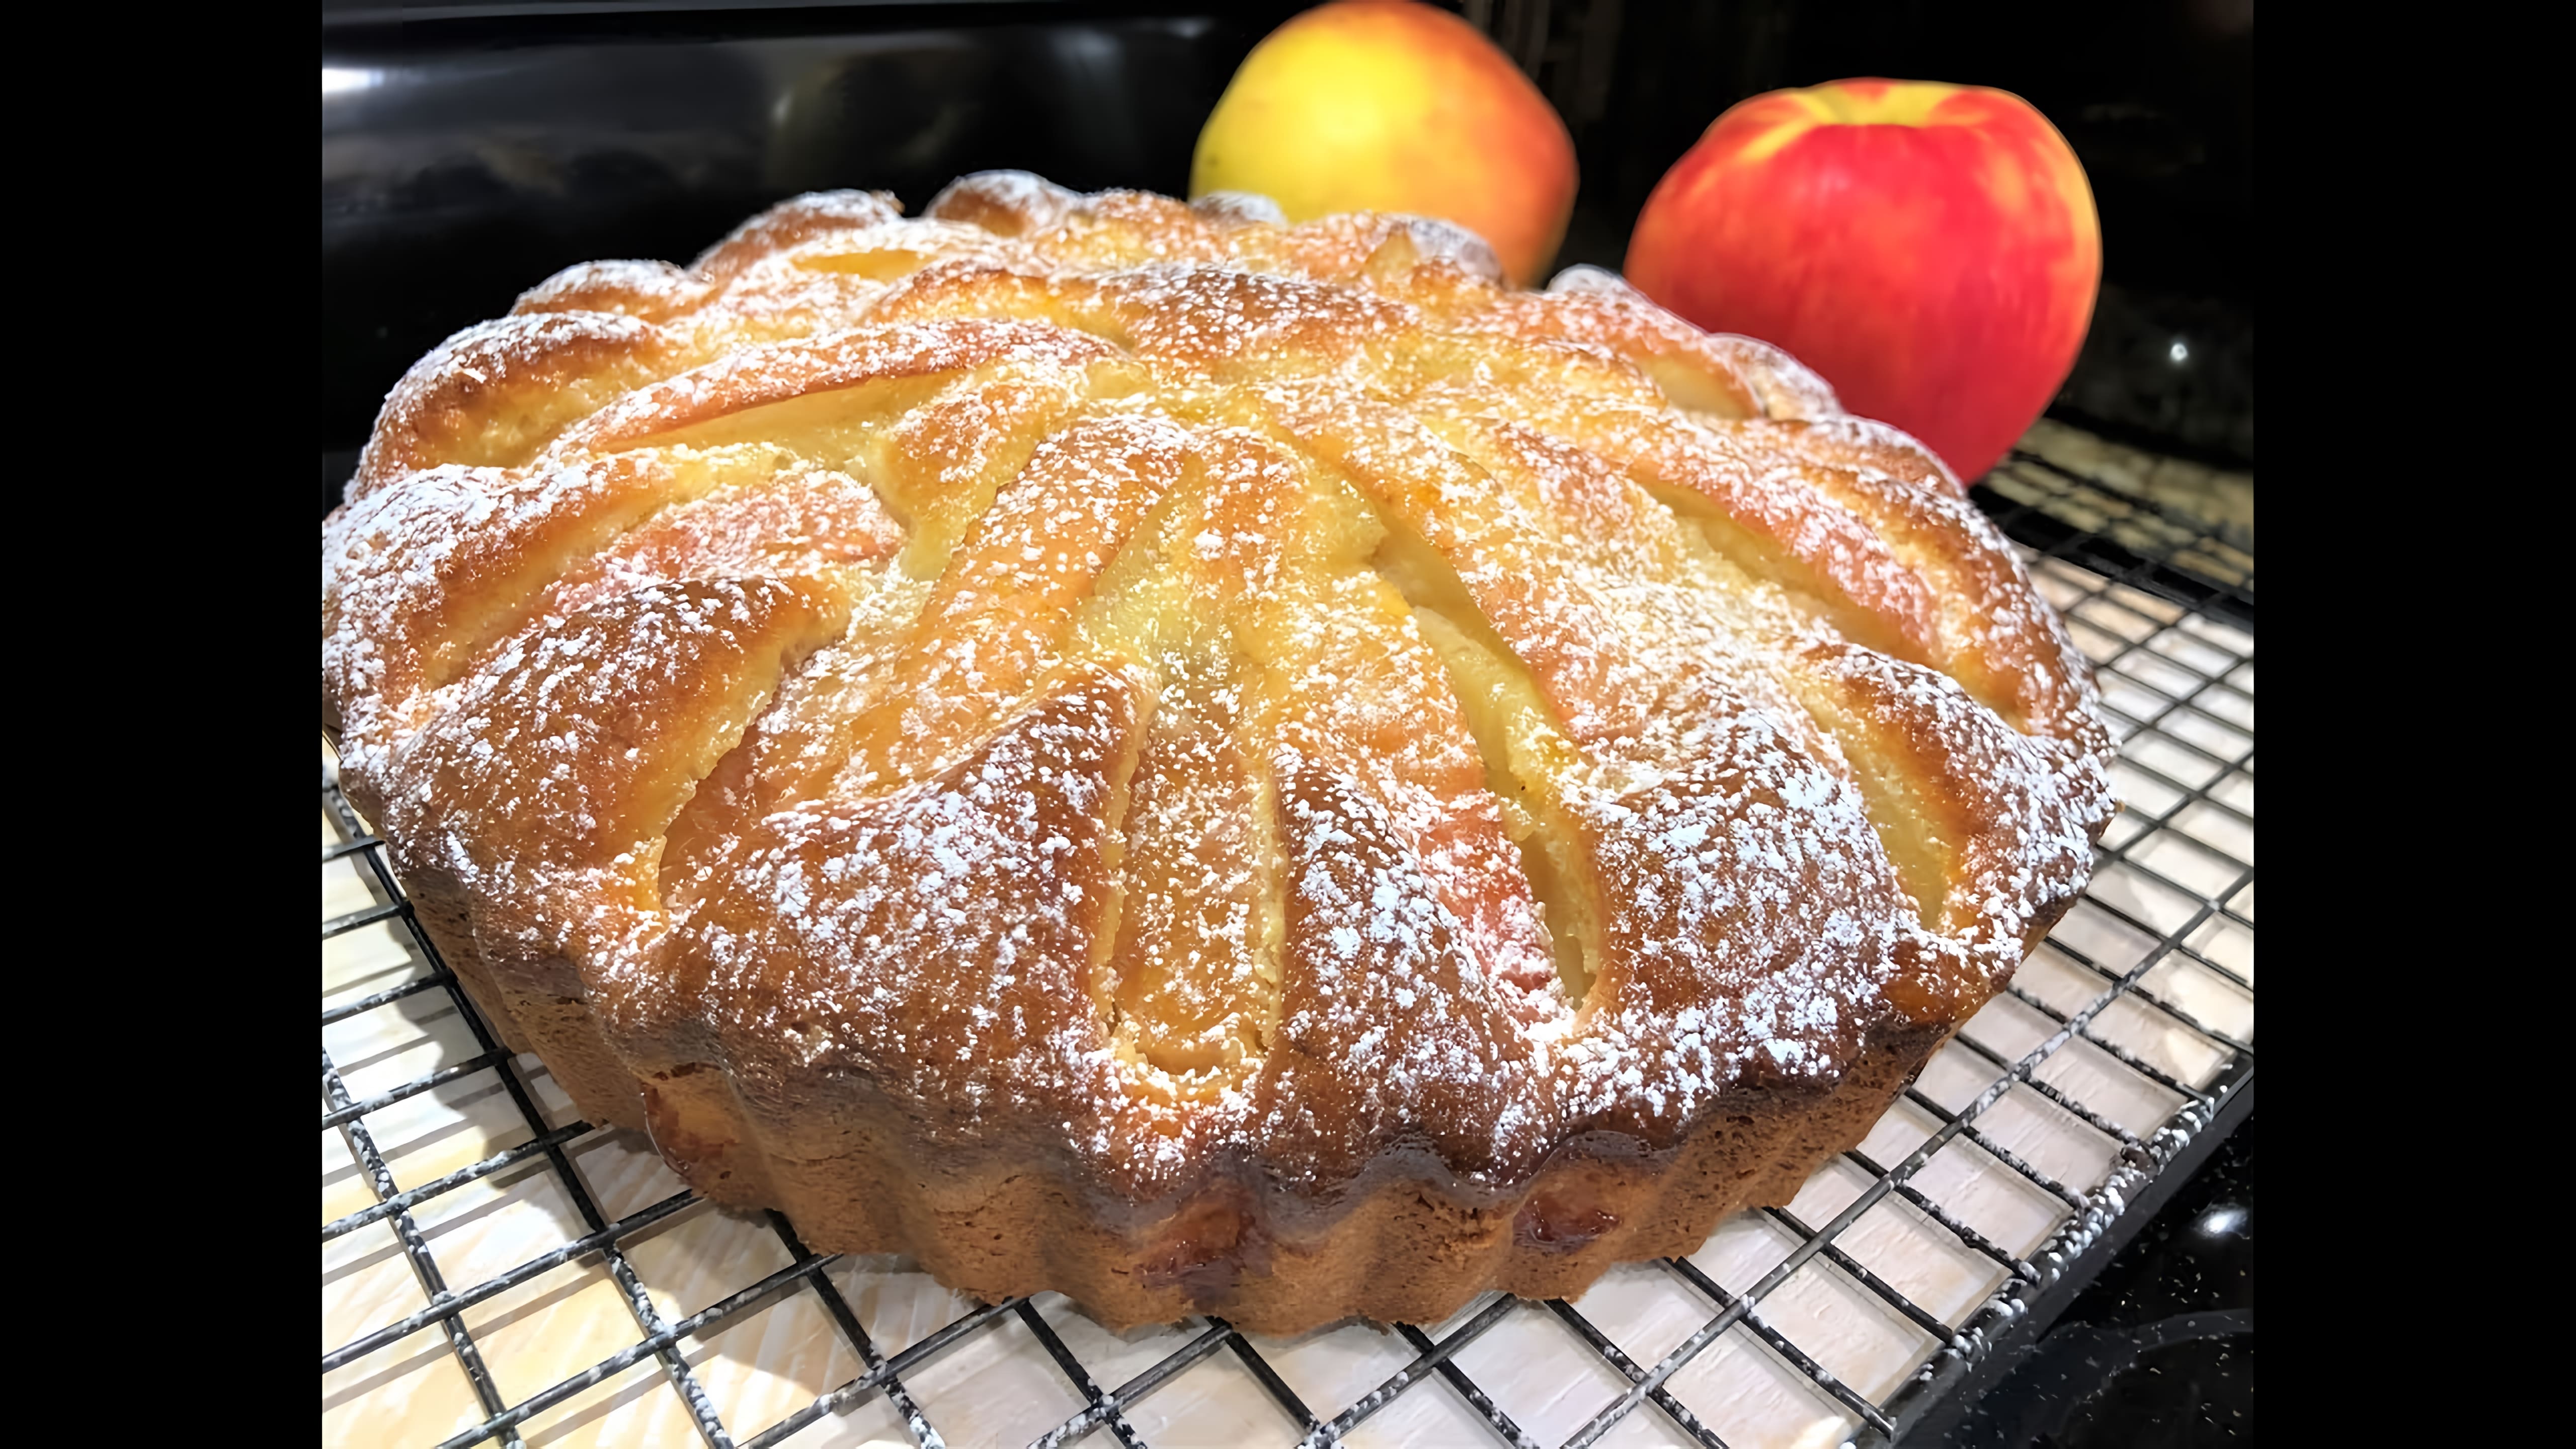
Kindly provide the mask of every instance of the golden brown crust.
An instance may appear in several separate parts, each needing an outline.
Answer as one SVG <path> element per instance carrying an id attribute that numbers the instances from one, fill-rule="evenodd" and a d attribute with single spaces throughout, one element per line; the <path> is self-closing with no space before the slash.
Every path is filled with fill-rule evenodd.
<path id="1" fill-rule="evenodd" d="M 555 432 L 631 389 L 678 367 L 686 355 L 678 339 L 647 322 L 602 312 L 568 312 L 507 317 L 460 333 L 413 367 L 390 394 L 350 487 L 353 502 L 396 478 L 441 465 L 513 467 L 527 462 Z"/>
<path id="2" fill-rule="evenodd" d="M 324 702 L 352 798 L 383 827 L 429 933 L 510 1045 L 539 1052 L 592 1120 L 645 1129 L 690 1183 L 725 1203 L 781 1206 L 817 1248 L 913 1253 L 946 1283 L 987 1296 L 1060 1288 L 1115 1325 L 1208 1311 L 1275 1332 L 1351 1315 L 1435 1320 L 1481 1289 L 1571 1294 L 1615 1260 L 1686 1250 L 1739 1205 L 1780 1199 L 1857 1137 L 2081 889 L 2109 804 L 2090 678 L 2008 549 L 1911 439 L 1839 412 L 1829 388 L 1770 347 L 1696 332 L 1605 275 L 1576 270 L 1545 294 L 1509 291 L 1475 238 L 1415 218 L 1351 216 L 1289 228 L 1257 200 L 1073 195 L 1026 176 L 961 180 L 916 221 L 855 192 L 801 198 L 749 222 L 688 268 L 609 262 L 570 270 L 423 361 L 390 398 L 349 502 L 324 525 Z"/>

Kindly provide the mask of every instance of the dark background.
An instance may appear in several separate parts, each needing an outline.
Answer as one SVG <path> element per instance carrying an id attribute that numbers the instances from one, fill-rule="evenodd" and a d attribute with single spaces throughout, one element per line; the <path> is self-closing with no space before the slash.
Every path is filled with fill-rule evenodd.
<path id="1" fill-rule="evenodd" d="M 886 188 L 915 208 L 958 173 L 1017 166 L 1080 189 L 1126 186 L 1182 194 L 1197 130 L 1245 52 L 1301 3 L 1231 7 L 1080 3 L 845 6 L 512 0 L 400 6 L 325 0 L 322 64 L 345 83 L 323 97 L 321 442 L 330 496 L 385 393 L 410 362 L 455 330 L 506 311 L 516 294 L 569 263 L 604 257 L 689 258 L 759 207 L 808 188 Z M 1935 5 L 1897 0 L 1466 0 L 1453 4 L 1532 72 L 1575 135 L 1583 182 L 1560 262 L 1619 266 L 1633 219 L 1655 182 L 1729 103 L 1769 89 L 1867 75 L 1991 84 L 2028 98 L 2069 137 L 2093 183 L 2105 235 L 2105 281 L 2091 336 L 2055 410 L 2107 434 L 2250 471 L 2252 463 L 2252 17 L 2250 0 L 2143 0 Z"/>

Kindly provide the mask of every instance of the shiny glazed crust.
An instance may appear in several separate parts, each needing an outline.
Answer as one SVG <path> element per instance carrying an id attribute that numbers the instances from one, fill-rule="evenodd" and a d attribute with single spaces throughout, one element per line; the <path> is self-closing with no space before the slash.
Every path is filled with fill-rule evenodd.
<path id="1" fill-rule="evenodd" d="M 1286 227 L 1256 199 L 1077 194 L 1005 172 L 962 179 L 913 220 L 874 194 L 809 195 L 755 218 L 687 269 L 629 261 L 572 268 L 422 360 L 389 397 L 346 502 L 323 526 L 323 709 L 351 798 L 382 830 L 429 933 L 510 1045 L 539 1053 L 592 1120 L 644 1130 L 692 1185 L 723 1204 L 780 1207 L 816 1249 L 910 1253 L 946 1284 L 990 1299 L 1055 1288 L 1113 1327 L 1213 1312 L 1255 1331 L 1292 1332 L 1351 1315 L 1436 1322 L 1481 1290 L 1572 1295 L 1614 1261 L 1692 1250 L 1729 1211 L 1786 1200 L 1822 1159 L 1852 1144 L 2081 891 L 2111 803 L 2090 675 L 2014 557 L 1931 455 L 1894 429 L 1841 415 L 1828 387 L 1774 348 L 1697 332 L 1596 270 L 1513 292 L 1476 239 L 1429 221 L 1357 215 Z"/>

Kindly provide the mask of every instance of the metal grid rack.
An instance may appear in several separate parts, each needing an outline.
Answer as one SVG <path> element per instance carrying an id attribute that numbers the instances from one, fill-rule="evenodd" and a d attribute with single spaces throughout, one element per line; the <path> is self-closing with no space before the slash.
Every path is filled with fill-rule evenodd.
<path id="1" fill-rule="evenodd" d="M 418 930 L 381 850 L 324 772 L 326 900 L 324 1033 L 326 1440 L 425 1444 L 643 1442 L 645 1421 L 710 1446 L 904 1442 L 1278 1443 L 1635 1442 L 1746 1446 L 1786 1436 L 1805 1443 L 1888 1444 L 1957 1410 L 2013 1342 L 2038 1332 L 2250 1108 L 2252 1077 L 2252 581 L 2250 547 L 2023 452 L 1976 495 L 2017 544 L 2097 666 L 2123 757 L 2114 772 L 2126 809 L 2099 849 L 2095 890 L 1861 1145 L 1821 1172 L 1789 1207 L 1743 1214 L 1698 1254 L 1625 1269 L 1579 1304 L 1484 1297 L 1442 1326 L 1346 1327 L 1283 1346 L 1207 1318 L 1141 1336 L 1109 1336 L 1053 1295 L 993 1304 L 892 1289 L 905 1266 L 809 1253 L 783 1217 L 716 1214 L 637 1146 L 579 1120 L 537 1061 L 502 1048 Z M 1893 1373 L 1783 1304 L 1820 1293 L 1876 1310 L 1910 1345 Z M 750 1328 L 763 1356 L 789 1338 L 796 1369 L 760 1380 L 716 1349 Z M 462 1230 L 536 1195 L 546 1199 L 547 1239 Z M 1928 1292 L 1918 1262 L 1945 1253 L 1974 1270 Z M 2045 1209 L 1998 1219 L 1988 1179 Z M 1214 1375 L 1238 1387 L 1233 1409 L 1190 1387 Z M 496 1149 L 444 1172 L 459 1140 Z M 2107 508 L 2127 526 L 2095 532 Z"/>

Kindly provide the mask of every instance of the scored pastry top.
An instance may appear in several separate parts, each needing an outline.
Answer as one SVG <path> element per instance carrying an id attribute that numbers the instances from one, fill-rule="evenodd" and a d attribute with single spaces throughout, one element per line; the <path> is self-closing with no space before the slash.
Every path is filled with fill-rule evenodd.
<path id="1" fill-rule="evenodd" d="M 831 1154 L 847 1128 L 796 1104 L 831 1094 L 895 1107 L 928 1150 L 1042 1149 L 1083 1180 L 1136 1199 L 1164 1195 L 1228 1163 L 1327 1185 L 1394 1151 L 1429 1151 L 1464 1182 L 1511 1182 L 1586 1132 L 1663 1148 L 1740 1092 L 1823 1093 L 1887 1016 L 1954 1022 L 1983 1004 L 2084 880 L 2111 802 L 2090 674 L 2003 540 L 1912 439 L 1841 412 L 1828 386 L 1773 347 L 1692 329 L 1602 271 L 1574 268 L 1543 293 L 1510 290 L 1476 238 L 1421 219 L 1350 215 L 1290 227 L 1258 198 L 1077 195 L 1016 172 L 960 180 L 914 219 L 872 194 L 808 195 L 753 219 L 689 267 L 618 261 L 571 268 L 424 358 L 391 394 L 342 508 L 323 525 L 324 710 L 350 791 L 413 872 L 434 872 L 472 897 L 475 950 L 593 1012 L 637 1077 L 720 1068 L 790 1156 Z"/>

